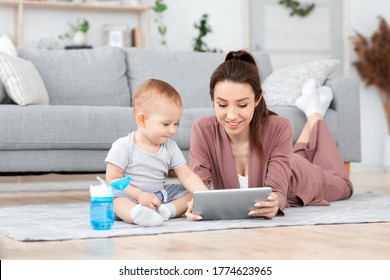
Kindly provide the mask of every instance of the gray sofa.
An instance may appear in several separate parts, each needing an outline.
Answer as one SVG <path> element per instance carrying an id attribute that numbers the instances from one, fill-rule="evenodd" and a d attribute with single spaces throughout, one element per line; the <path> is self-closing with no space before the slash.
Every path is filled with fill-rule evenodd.
<path id="1" fill-rule="evenodd" d="M 201 116 L 213 113 L 208 87 L 210 75 L 217 65 L 223 61 L 225 54 L 220 53 L 160 52 L 145 49 L 105 47 L 88 50 L 56 50 L 18 49 L 18 56 L 31 61 L 38 70 L 41 75 L 49 95 L 50 105 L 37 105 L 21 106 L 13 104 L 0 104 L 0 173 L 44 173 L 55 172 L 84 173 L 105 171 L 105 157 L 113 142 L 136 128 L 132 115 L 131 100 L 137 86 L 143 81 L 152 77 L 164 80 L 172 84 L 181 94 L 185 109 L 175 139 L 188 160 L 188 153 L 191 127 L 193 120 Z M 326 82 L 333 90 L 335 97 L 325 119 L 345 161 L 360 161 L 359 86 L 357 80 L 342 78 L 333 78 Z M 305 119 L 304 115 L 295 107 L 270 107 L 270 109 L 290 120 L 294 128 L 294 142 L 303 126 Z M 268 55 L 262 52 L 254 53 L 264 80 L 271 73 L 272 69 Z"/>

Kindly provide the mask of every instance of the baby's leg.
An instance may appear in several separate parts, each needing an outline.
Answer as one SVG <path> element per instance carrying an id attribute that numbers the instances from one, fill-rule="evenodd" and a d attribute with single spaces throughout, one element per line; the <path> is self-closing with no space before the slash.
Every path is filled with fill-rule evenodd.
<path id="1" fill-rule="evenodd" d="M 150 208 L 144 206 L 140 204 L 138 204 L 138 205 L 134 207 L 131 213 L 131 217 L 135 224 L 148 227 L 151 226 L 158 226 L 162 225 L 164 221 L 161 215 L 154 210 Z"/>
<path id="2" fill-rule="evenodd" d="M 164 221 L 166 221 L 171 218 L 178 217 L 182 216 L 186 211 L 188 207 L 187 204 L 192 198 L 192 194 L 180 184 L 169 184 L 165 186 L 163 191 L 166 195 L 166 200 L 161 202 L 169 202 L 167 203 L 163 203 L 157 208 L 157 212 L 163 217 Z"/>
<path id="3" fill-rule="evenodd" d="M 143 226 L 160 226 L 163 222 L 163 218 L 155 211 L 149 208 L 145 207 L 138 203 L 138 205 L 129 199 L 124 197 L 117 197 L 114 201 L 114 210 L 117 216 L 126 222 L 132 224 L 132 223 L 137 224 Z"/>
<path id="4" fill-rule="evenodd" d="M 171 203 L 165 203 L 167 204 L 162 204 L 157 208 L 157 212 L 160 214 L 164 221 L 168 221 L 171 217 L 172 218 L 176 216 L 176 207 Z"/>
<path id="5" fill-rule="evenodd" d="M 192 199 L 192 195 L 193 194 L 189 193 L 188 194 L 170 202 L 165 204 L 162 204 L 158 207 L 157 212 L 163 217 L 164 221 L 166 221 L 170 219 L 170 218 L 179 217 L 185 213 L 188 207 L 187 204 Z"/>

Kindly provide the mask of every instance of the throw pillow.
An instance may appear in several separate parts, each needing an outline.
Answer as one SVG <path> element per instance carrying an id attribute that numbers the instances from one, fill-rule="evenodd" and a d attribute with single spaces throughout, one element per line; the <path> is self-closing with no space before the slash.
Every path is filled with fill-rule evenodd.
<path id="1" fill-rule="evenodd" d="M 0 37 L 0 52 L 16 57 L 17 56 L 17 52 L 15 47 L 12 42 L 6 34 L 5 34 Z M 4 87 L 0 79 L 0 103 L 3 101 L 6 96 L 5 88 Z"/>
<path id="2" fill-rule="evenodd" d="M 2 52 L 11 56 L 17 57 L 17 53 L 16 49 L 14 45 L 10 39 L 6 34 L 5 34 L 0 37 L 0 52 Z"/>
<path id="3" fill-rule="evenodd" d="M 48 104 L 49 100 L 45 86 L 39 73 L 33 64 L 29 61 L 16 57 L 11 56 L 0 52 L 0 78 L 5 88 L 8 95 L 15 103 L 20 105 L 39 104 Z"/>
<path id="4" fill-rule="evenodd" d="M 301 90 L 305 82 L 310 79 L 315 79 L 317 88 L 318 87 L 322 86 L 327 78 L 333 73 L 340 61 L 338 60 L 323 60 L 289 67 L 277 70 L 271 73 L 265 80 L 263 84 L 263 88 L 264 96 L 267 106 L 295 106 L 295 101 L 301 94 Z"/>
<path id="5" fill-rule="evenodd" d="M 127 77 L 126 58 L 124 50 L 117 47 L 107 46 L 92 49 L 70 50 L 57 50 L 35 49 L 25 48 L 18 50 L 18 56 L 32 62 L 40 74 L 50 95 L 50 105 L 77 105 L 100 106 L 130 106 L 129 82 Z"/>

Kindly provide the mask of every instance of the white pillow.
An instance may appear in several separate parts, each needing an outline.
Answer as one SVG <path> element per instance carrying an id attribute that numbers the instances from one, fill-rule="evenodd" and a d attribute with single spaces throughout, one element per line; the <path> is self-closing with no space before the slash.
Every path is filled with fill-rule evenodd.
<path id="1" fill-rule="evenodd" d="M 7 35 L 5 34 L 0 37 L 0 52 L 2 52 L 11 56 L 17 57 L 17 53 L 16 49 L 14 45 Z"/>
<path id="2" fill-rule="evenodd" d="M 0 78 L 5 88 L 8 95 L 15 103 L 20 105 L 39 104 L 48 104 L 49 100 L 47 92 L 41 77 L 34 65 L 29 61 L 16 57 L 10 56 L 0 52 Z"/>
<path id="3" fill-rule="evenodd" d="M 336 69 L 336 66 L 341 62 L 338 60 L 323 60 L 289 67 L 273 71 L 265 80 L 262 85 L 265 99 L 267 106 L 296 106 L 295 101 L 301 94 L 301 90 L 305 82 L 311 78 L 315 80 L 317 87 L 322 86 L 331 73 Z"/>
<path id="4" fill-rule="evenodd" d="M 12 56 L 17 57 L 17 52 L 15 47 L 12 42 L 6 34 L 5 34 L 0 37 L 0 52 L 2 52 Z M 5 89 L 0 80 L 0 102 L 5 98 L 6 94 Z"/>

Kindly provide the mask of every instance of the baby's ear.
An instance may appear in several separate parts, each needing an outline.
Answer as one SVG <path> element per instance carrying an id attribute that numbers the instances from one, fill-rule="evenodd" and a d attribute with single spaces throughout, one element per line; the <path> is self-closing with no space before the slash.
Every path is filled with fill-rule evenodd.
<path id="1" fill-rule="evenodd" d="M 145 122 L 147 118 L 147 117 L 146 113 L 145 113 L 141 112 L 143 113 L 138 113 L 136 117 L 136 121 L 138 126 L 144 127 L 145 126 Z"/>

